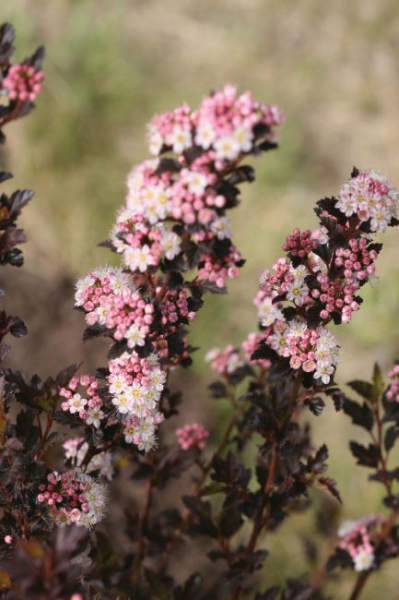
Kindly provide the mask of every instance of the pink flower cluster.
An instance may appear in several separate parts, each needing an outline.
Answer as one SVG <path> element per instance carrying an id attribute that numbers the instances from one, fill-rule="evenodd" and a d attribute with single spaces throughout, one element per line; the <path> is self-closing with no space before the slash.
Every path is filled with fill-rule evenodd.
<path id="1" fill-rule="evenodd" d="M 180 238 L 171 230 L 160 224 L 152 225 L 145 221 L 143 216 L 139 215 L 132 216 L 124 211 L 118 214 L 117 224 L 112 233 L 113 239 L 113 243 L 118 253 L 122 254 L 124 263 L 132 272 L 137 272 L 144 273 L 149 270 L 155 271 L 163 259 L 173 260 L 180 252 Z"/>
<path id="2" fill-rule="evenodd" d="M 130 172 L 127 182 L 128 190 L 125 207 L 119 212 L 116 226 L 112 231 L 112 243 L 123 256 L 126 266 L 133 271 L 145 272 L 160 265 L 162 260 L 172 260 L 181 253 L 184 237 L 186 242 L 189 238 L 198 243 L 212 244 L 213 240 L 231 239 L 230 221 L 224 214 L 230 202 L 222 192 L 223 168 L 230 168 L 247 154 L 253 153 L 260 135 L 261 141 L 274 141 L 275 137 L 271 130 L 283 120 L 277 108 L 261 104 L 255 101 L 249 93 L 238 96 L 234 86 L 226 86 L 224 90 L 204 99 L 198 111 L 194 112 L 187 106 L 179 107 L 175 111 L 157 116 L 149 125 L 150 150 L 155 154 L 165 151 L 172 151 L 180 155 L 172 167 L 164 169 L 160 160 L 146 161 Z M 198 281 L 211 281 L 223 288 L 227 277 L 236 277 L 243 258 L 230 243 L 230 252 L 223 252 L 222 259 L 213 252 L 207 252 L 199 266 Z M 178 234 L 166 225 L 167 221 L 184 224 L 186 230 Z M 188 149 L 196 149 L 192 157 L 185 154 Z M 261 129 L 261 133 L 255 134 L 256 128 Z"/>
<path id="3" fill-rule="evenodd" d="M 209 351 L 206 355 L 205 360 L 210 363 L 211 369 L 218 373 L 227 377 L 244 364 L 244 362 L 240 356 L 240 352 L 231 345 L 228 345 L 222 350 L 215 348 Z"/>
<path id="4" fill-rule="evenodd" d="M 268 325 L 281 314 L 280 309 L 275 303 L 274 299 L 277 295 L 283 300 L 292 301 L 296 307 L 305 307 L 304 317 L 313 306 L 317 305 L 319 309 L 320 319 L 326 321 L 331 320 L 333 313 L 340 314 L 343 323 L 350 323 L 352 312 L 359 310 L 360 305 L 356 299 L 356 294 L 362 285 L 374 275 L 375 271 L 374 262 L 378 255 L 376 250 L 368 248 L 368 241 L 364 238 L 348 240 L 348 248 L 337 248 L 329 273 L 324 262 L 311 252 L 309 255 L 301 254 L 301 258 L 306 259 L 306 265 L 300 265 L 294 268 L 285 257 L 280 259 L 273 265 L 274 273 L 264 270 L 261 279 L 261 288 L 266 294 L 259 302 L 259 312 L 263 325 Z M 311 291 L 308 286 L 308 277 L 313 275 L 313 284 Z M 296 251 L 289 250 L 292 255 Z"/>
<path id="5" fill-rule="evenodd" d="M 41 83 L 45 77 L 41 71 L 37 71 L 34 67 L 26 64 L 18 64 L 16 65 L 12 65 L 2 83 L 2 88 L 7 91 L 10 100 L 22 102 L 31 101 L 29 102 L 34 102 L 39 93 L 42 91 L 42 87 Z"/>
<path id="6" fill-rule="evenodd" d="M 120 233 L 123 233 L 123 225 L 129 218 L 133 219 L 141 216 L 152 225 L 169 220 L 180 221 L 189 226 L 198 223 L 205 226 L 213 219 L 217 217 L 216 211 L 223 208 L 226 203 L 225 196 L 216 193 L 215 187 L 219 181 L 216 174 L 209 170 L 209 166 L 199 157 L 189 166 L 181 167 L 177 165 L 176 170 L 158 173 L 160 165 L 159 160 L 146 161 L 134 168 L 129 175 L 127 181 L 128 192 L 126 198 L 126 207 L 119 213 L 118 222 Z"/>
<path id="7" fill-rule="evenodd" d="M 180 171 L 157 173 L 158 161 L 147 161 L 133 170 L 128 179 L 128 191 L 125 208 L 119 212 L 116 225 L 111 233 L 111 240 L 117 252 L 122 254 L 125 265 L 131 270 L 145 273 L 148 269 L 153 271 L 165 260 L 173 260 L 181 253 L 185 241 L 190 238 L 197 244 L 206 244 L 211 248 L 215 240 L 231 240 L 231 220 L 223 214 L 227 203 L 226 197 L 217 192 L 218 177 L 199 157 L 188 167 L 183 167 Z M 242 257 L 230 241 L 228 252 L 224 252 L 222 258 L 214 252 L 205 253 L 198 267 L 197 282 L 211 281 L 220 287 L 224 287 L 227 278 L 234 278 L 238 276 L 239 268 L 243 263 Z M 187 229 L 179 235 L 172 229 L 166 223 L 183 223 Z"/>
<path id="8" fill-rule="evenodd" d="M 336 323 L 349 323 L 353 312 L 358 310 L 362 300 L 357 294 L 363 284 L 375 275 L 375 262 L 382 245 L 372 243 L 372 232 L 384 231 L 388 225 L 395 225 L 399 202 L 399 192 L 388 180 L 372 171 L 359 173 L 355 169 L 352 179 L 342 187 L 338 199 L 332 198 L 321 200 L 316 211 L 320 219 L 320 228 L 312 232 L 308 230 L 302 233 L 297 229 L 286 239 L 283 248 L 289 255 L 278 260 L 271 271 L 265 270 L 261 275 L 259 292 L 255 299 L 260 325 L 265 330 L 266 342 L 280 356 L 289 358 L 291 368 L 313 373 L 313 377 L 327 386 L 335 370 L 338 360 L 338 346 L 334 337 L 324 326 L 332 320 Z"/>
<path id="9" fill-rule="evenodd" d="M 275 145 L 276 139 L 273 129 L 283 121 L 279 109 L 259 103 L 248 93 L 239 96 L 234 86 L 226 86 L 222 91 L 211 95 L 202 102 L 197 112 L 186 106 L 156 117 L 149 125 L 150 152 L 157 155 L 166 151 L 176 153 L 176 157 L 147 160 L 133 169 L 128 176 L 126 202 L 119 212 L 110 236 L 111 246 L 122 258 L 124 269 L 107 267 L 92 272 L 77 283 L 75 304 L 84 310 L 91 333 L 105 333 L 121 344 L 113 347 L 121 350 L 126 340 L 127 352 L 120 357 L 109 361 L 108 390 L 102 390 L 98 408 L 105 427 L 108 421 L 121 423 L 125 442 L 136 444 L 141 451 L 154 448 L 156 427 L 164 418 L 159 410 L 159 402 L 165 383 L 167 370 L 177 364 L 188 364 L 190 350 L 183 327 L 193 320 L 206 290 L 224 287 L 228 278 L 236 278 L 244 261 L 231 241 L 231 223 L 226 211 L 238 204 L 239 182 L 253 179 L 250 166 L 238 171 L 238 164 L 246 155 L 258 153 Z M 78 414 L 85 420 L 89 399 L 69 387 L 61 392 L 66 399 L 61 408 Z M 234 358 L 230 356 L 228 368 L 233 369 Z M 190 273 L 191 280 L 186 280 L 181 274 Z"/>
<path id="10" fill-rule="evenodd" d="M 150 123 L 148 127 L 149 139 L 149 149 L 151 154 L 157 155 L 162 151 L 164 146 L 179 154 L 191 146 L 193 141 L 191 135 L 191 110 L 189 106 L 185 104 L 168 113 L 164 113 L 154 118 Z"/>
<path id="11" fill-rule="evenodd" d="M 168 290 L 163 299 L 160 307 L 162 315 L 162 325 L 165 326 L 169 324 L 168 331 L 173 331 L 173 324 L 179 322 L 183 322 L 183 320 L 190 321 L 194 320 L 196 313 L 189 310 L 188 303 L 188 295 L 185 289 L 179 290 Z"/>
<path id="12" fill-rule="evenodd" d="M 293 370 L 301 369 L 305 372 L 313 374 L 314 379 L 320 379 L 324 384 L 328 384 L 338 362 L 339 348 L 336 339 L 326 327 L 309 328 L 306 323 L 298 319 L 290 321 L 277 320 L 267 330 L 267 344 L 281 356 L 290 359 L 290 365 Z"/>
<path id="13" fill-rule="evenodd" d="M 99 385 L 98 380 L 90 375 L 86 374 L 85 375 L 72 377 L 67 386 L 59 390 L 60 396 L 67 399 L 61 403 L 61 409 L 72 414 L 76 414 L 89 425 L 99 429 L 102 420 L 105 416 L 103 409 L 103 401 L 97 392 Z M 84 393 L 82 390 L 78 391 L 79 387 L 84 388 Z"/>
<path id="14" fill-rule="evenodd" d="M 388 372 L 388 376 L 390 380 L 390 383 L 386 392 L 386 396 L 387 400 L 395 402 L 399 402 L 399 364 L 395 364 L 392 370 Z"/>
<path id="15" fill-rule="evenodd" d="M 206 441 L 209 437 L 209 433 L 201 424 L 193 423 L 191 424 L 187 424 L 180 428 L 176 429 L 176 435 L 177 441 L 180 446 L 182 450 L 187 451 L 193 448 L 195 448 L 201 451 L 205 449 Z"/>
<path id="16" fill-rule="evenodd" d="M 339 543 L 339 547 L 347 552 L 350 556 L 353 562 L 354 569 L 357 571 L 365 571 L 373 568 L 375 557 L 374 551 L 380 528 L 386 523 L 386 519 L 380 516 L 369 516 L 357 521 L 347 521 L 343 523 L 339 530 L 338 534 L 341 539 Z"/>
<path id="17" fill-rule="evenodd" d="M 215 259 L 215 257 L 211 255 L 205 255 L 199 266 L 198 276 L 198 280 L 202 282 L 207 282 L 207 281 L 215 283 L 218 288 L 225 288 L 227 278 L 236 278 L 239 273 L 239 268 L 243 262 L 242 256 L 232 244 L 229 253 L 222 259 Z"/>
<path id="18" fill-rule="evenodd" d="M 155 429 L 158 424 L 162 422 L 163 416 L 158 409 L 158 404 L 166 382 L 166 373 L 161 369 L 158 356 L 153 354 L 145 358 L 141 357 L 133 351 L 109 361 L 109 373 L 106 378 L 110 400 L 105 402 L 97 393 L 99 381 L 89 375 L 76 376 L 71 379 L 67 387 L 60 389 L 60 395 L 66 399 L 61 405 L 62 410 L 78 415 L 88 425 L 99 428 L 102 420 L 107 419 L 106 423 L 110 425 L 120 422 L 126 442 L 135 444 L 139 449 L 148 451 L 156 445 Z M 76 458 L 76 466 L 80 465 L 79 458 L 84 451 L 84 444 L 78 451 L 79 439 L 69 441 L 65 447 L 68 453 L 68 458 Z M 104 456 L 101 462 L 100 458 L 93 459 L 94 463 L 89 465 L 90 469 L 94 470 L 99 466 L 105 469 L 110 458 Z M 78 393 L 79 385 L 86 389 Z"/>
<path id="19" fill-rule="evenodd" d="M 341 188 L 336 206 L 349 220 L 348 226 L 350 226 L 350 221 L 355 217 L 363 224 L 368 224 L 372 232 L 385 232 L 388 226 L 398 217 L 399 197 L 399 193 L 396 187 L 386 177 L 381 175 L 375 171 L 362 171 L 357 176 L 352 178 L 345 184 Z"/>
<path id="20" fill-rule="evenodd" d="M 270 312 L 268 308 L 270 303 L 274 304 L 275 297 L 281 297 L 281 300 L 285 299 L 293 302 L 297 306 L 301 306 L 312 301 L 309 293 L 309 289 L 305 281 L 308 271 L 304 265 L 300 265 L 294 269 L 287 258 L 280 258 L 273 266 L 273 272 L 266 270 L 262 272 L 260 281 L 261 285 L 261 289 L 265 294 L 262 300 L 258 300 L 263 309 L 270 313 L 269 319 L 265 316 L 263 325 L 268 325 L 267 321 L 272 318 L 278 313 L 270 306 Z M 268 296 L 269 300 L 265 300 Z"/>
<path id="21" fill-rule="evenodd" d="M 40 492 L 37 497 L 38 502 L 49 507 L 51 516 L 58 526 L 75 524 L 89 529 L 102 520 L 106 503 L 106 488 L 77 467 L 60 474 L 56 472 L 50 473 L 47 477 L 47 483 L 39 486 Z"/>
<path id="22" fill-rule="evenodd" d="M 146 161 L 134 168 L 128 176 L 127 185 L 126 207 L 119 213 L 118 222 L 121 232 L 124 221 L 141 216 L 152 225 L 162 222 L 168 219 L 182 222 L 189 226 L 198 223 L 205 226 L 213 219 L 217 217 L 217 211 L 224 208 L 226 204 L 225 196 L 217 193 L 216 189 L 219 179 L 202 157 L 198 157 L 194 162 L 189 165 L 180 167 L 178 163 L 175 170 L 159 173 L 160 164 L 159 160 Z"/>
<path id="23" fill-rule="evenodd" d="M 295 228 L 292 234 L 287 237 L 285 242 L 282 247 L 284 251 L 288 252 L 294 257 L 305 258 L 313 251 L 317 248 L 318 244 L 317 240 L 314 238 L 314 234 L 309 230 L 302 232 L 297 228 Z"/>
<path id="24" fill-rule="evenodd" d="M 253 148 L 255 127 L 262 127 L 268 132 L 276 125 L 282 124 L 282 116 L 280 110 L 274 106 L 270 106 L 257 102 L 248 91 L 238 96 L 235 86 L 227 85 L 224 89 L 205 98 L 196 112 L 192 112 L 187 105 L 178 108 L 172 112 L 157 116 L 149 123 L 149 146 L 151 153 L 157 155 L 165 150 L 171 150 L 179 154 L 193 146 L 197 146 L 210 154 L 210 160 L 214 161 L 217 169 L 223 169 L 227 161 L 237 160 L 241 154 L 249 153 Z"/>
<path id="25" fill-rule="evenodd" d="M 357 311 L 360 307 L 355 295 L 362 285 L 374 275 L 375 271 L 375 267 L 374 262 L 378 255 L 377 251 L 372 249 L 368 249 L 367 239 L 363 238 L 359 239 L 349 239 L 349 248 L 338 248 L 336 252 L 334 264 L 340 277 L 339 278 L 330 280 L 326 274 L 319 274 L 317 278 L 320 284 L 320 296 L 316 295 L 318 290 L 312 290 L 312 297 L 318 298 L 325 306 L 320 314 L 321 318 L 326 319 L 330 319 L 332 313 L 337 312 L 341 313 L 343 323 L 350 323 L 352 312 Z"/>
<path id="26" fill-rule="evenodd" d="M 75 295 L 75 306 L 82 306 L 86 313 L 86 321 L 89 326 L 97 324 L 102 325 L 113 332 L 113 338 L 118 341 L 126 338 L 128 347 L 143 346 L 149 333 L 153 318 L 154 307 L 151 303 L 147 302 L 135 287 L 130 276 L 119 269 L 106 268 L 101 270 L 97 270 L 79 280 L 77 284 L 77 291 Z"/>

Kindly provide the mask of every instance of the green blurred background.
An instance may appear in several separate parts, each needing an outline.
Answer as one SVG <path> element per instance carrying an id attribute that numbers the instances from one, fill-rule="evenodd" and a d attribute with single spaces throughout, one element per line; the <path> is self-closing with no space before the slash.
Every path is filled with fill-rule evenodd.
<path id="1" fill-rule="evenodd" d="M 33 187 L 38 194 L 21 219 L 29 237 L 24 271 L 7 271 L 7 291 L 13 311 L 27 319 L 31 336 L 15 345 L 13 363 L 47 374 L 83 357 L 90 367 L 101 362 L 102 345 L 84 348 L 80 340 L 84 322 L 73 310 L 73 281 L 91 268 L 113 259 L 95 244 L 106 238 L 118 206 L 123 202 L 125 176 L 132 166 L 148 156 L 145 140 L 146 124 L 152 115 L 186 101 L 196 105 L 204 94 L 229 82 L 253 91 L 261 101 L 279 104 L 286 116 L 279 150 L 256 161 L 257 181 L 243 190 L 243 204 L 235 213 L 235 240 L 248 261 L 239 279 L 229 285 L 229 297 L 210 297 L 192 329 L 191 342 L 202 347 L 195 367 L 183 379 L 195 389 L 188 398 L 194 415 L 203 412 L 208 377 L 202 365 L 203 353 L 213 346 L 240 342 L 256 324 L 252 299 L 256 291 L 258 273 L 280 256 L 282 242 L 295 226 L 311 228 L 317 224 L 312 209 L 317 198 L 336 193 L 354 165 L 362 168 L 375 167 L 399 185 L 399 8 L 396 0 L 337 0 L 333 2 L 276 0 L 1 0 L 0 21 L 10 20 L 17 28 L 17 58 L 22 59 L 42 42 L 47 48 L 45 89 L 32 116 L 8 127 L 8 142 L 2 161 L 17 175 L 7 188 Z M 338 381 L 369 376 L 375 359 L 387 367 L 399 352 L 399 250 L 397 229 L 384 236 L 385 247 L 378 266 L 378 280 L 364 292 L 365 303 L 350 325 L 336 331 L 343 349 Z M 329 443 L 331 474 L 337 479 L 345 501 L 344 515 L 351 518 L 379 508 L 379 489 L 368 482 L 365 470 L 352 475 L 354 462 L 346 450 L 348 436 L 354 433 L 346 418 L 329 410 L 314 423 L 316 440 Z M 310 525 L 300 516 L 284 526 L 282 537 L 272 543 L 279 550 L 266 566 L 274 581 L 302 570 L 301 541 L 292 538 L 292 529 L 301 532 Z M 384 567 L 385 598 L 396 598 L 395 564 Z M 224 412 L 222 407 L 211 412 L 214 428 Z M 375 598 L 375 588 L 371 582 L 363 598 Z M 288 544 L 290 560 L 281 560 Z M 345 585 L 338 594 L 346 595 Z"/>

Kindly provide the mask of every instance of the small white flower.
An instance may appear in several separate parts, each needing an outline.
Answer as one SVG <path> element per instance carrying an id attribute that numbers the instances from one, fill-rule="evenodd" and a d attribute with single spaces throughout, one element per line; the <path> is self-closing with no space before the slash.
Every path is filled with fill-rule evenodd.
<path id="1" fill-rule="evenodd" d="M 239 145 L 241 151 L 245 152 L 249 152 L 252 147 L 253 135 L 252 131 L 242 126 L 236 128 L 233 134 L 234 139 L 236 140 Z"/>
<path id="2" fill-rule="evenodd" d="M 152 155 L 158 155 L 160 152 L 162 148 L 163 144 L 163 139 L 158 130 L 150 126 L 148 132 L 149 150 Z"/>
<path id="3" fill-rule="evenodd" d="M 362 571 L 369 570 L 373 566 L 374 560 L 374 556 L 373 552 L 365 550 L 361 550 L 353 559 L 355 571 Z"/>
<path id="4" fill-rule="evenodd" d="M 143 403 L 145 398 L 145 390 L 142 386 L 135 382 L 134 382 L 127 392 L 127 396 L 128 396 L 132 407 L 136 411 L 140 412 L 140 408 L 143 407 Z"/>
<path id="5" fill-rule="evenodd" d="M 126 391 L 129 386 L 128 385 L 124 376 L 120 374 L 118 375 L 114 375 L 112 378 L 112 382 L 109 387 L 109 392 L 112 394 L 118 394 L 123 392 Z"/>
<path id="6" fill-rule="evenodd" d="M 170 211 L 171 201 L 166 190 L 159 188 L 156 199 L 148 206 L 144 214 L 147 215 L 148 213 L 148 219 L 153 225 L 158 221 L 166 218 Z"/>
<path id="7" fill-rule="evenodd" d="M 373 211 L 373 215 L 371 220 L 370 225 L 372 231 L 384 233 L 387 229 L 388 223 L 390 220 L 387 210 L 383 207 L 379 207 Z"/>
<path id="8" fill-rule="evenodd" d="M 301 338 L 306 330 L 306 325 L 305 323 L 298 320 L 294 320 L 290 322 L 288 334 L 290 338 L 294 337 L 295 338 Z"/>
<path id="9" fill-rule="evenodd" d="M 192 145 L 192 140 L 191 133 L 179 127 L 174 127 L 172 135 L 172 143 L 173 151 L 179 154 L 183 152 L 184 150 Z"/>
<path id="10" fill-rule="evenodd" d="M 123 215 L 123 221 L 127 220 L 124 216 L 133 216 L 138 214 L 142 214 L 143 210 L 143 203 L 140 194 L 136 191 L 132 191 L 127 194 L 126 200 L 126 206 L 128 213 L 122 211 Z M 117 215 L 120 217 L 121 212 Z"/>
<path id="11" fill-rule="evenodd" d="M 153 185 L 147 185 L 141 189 L 141 193 L 140 194 L 142 202 L 146 204 L 153 202 L 155 202 L 159 194 L 158 187 Z"/>
<path id="12" fill-rule="evenodd" d="M 97 321 L 100 325 L 104 325 L 106 324 L 109 312 L 107 308 L 104 306 L 99 306 L 94 311 L 97 316 Z"/>
<path id="13" fill-rule="evenodd" d="M 123 225 L 125 222 L 130 220 L 133 216 L 137 214 L 137 210 L 131 210 L 131 209 L 127 207 L 123 207 L 122 209 L 117 212 L 116 223 L 117 226 L 114 232 L 114 236 L 115 235 L 120 232 L 119 231 L 118 225 Z"/>
<path id="14" fill-rule="evenodd" d="M 152 418 L 150 417 L 140 421 L 138 428 L 138 432 L 140 436 L 142 441 L 147 442 L 152 439 L 154 438 L 155 429 L 155 425 Z"/>
<path id="15" fill-rule="evenodd" d="M 105 415 L 101 409 L 99 408 L 92 408 L 87 411 L 86 423 L 89 425 L 93 425 L 95 428 L 99 428 L 101 420 L 103 419 Z"/>
<path id="16" fill-rule="evenodd" d="M 150 266 L 154 264 L 154 258 L 148 245 L 144 245 L 143 247 L 139 248 L 134 248 L 128 247 L 124 252 L 124 260 L 127 266 L 133 271 L 138 270 L 141 272 L 145 272 L 148 268 Z"/>
<path id="17" fill-rule="evenodd" d="M 137 192 L 143 185 L 144 181 L 144 177 L 142 172 L 136 167 L 130 171 L 130 172 L 127 177 L 127 181 L 126 181 L 128 189 L 132 192 L 135 191 Z"/>
<path id="18" fill-rule="evenodd" d="M 207 177 L 203 173 L 192 171 L 187 172 L 184 177 L 184 182 L 187 184 L 189 192 L 196 195 L 202 195 L 207 185 Z"/>
<path id="19" fill-rule="evenodd" d="M 267 327 L 273 324 L 276 320 L 284 318 L 280 310 L 272 301 L 272 297 L 266 297 L 261 303 L 258 308 L 258 317 L 260 322 L 262 326 Z"/>
<path id="20" fill-rule="evenodd" d="M 291 272 L 292 272 L 297 283 L 304 282 L 306 275 L 307 277 L 308 272 L 305 266 L 303 265 L 299 265 L 296 269 L 292 268 Z"/>
<path id="21" fill-rule="evenodd" d="M 281 355 L 285 355 L 287 349 L 288 343 L 287 336 L 287 332 L 281 332 L 275 331 L 270 338 L 270 344 L 271 348 L 277 351 Z"/>
<path id="22" fill-rule="evenodd" d="M 156 353 L 152 353 L 147 357 L 147 361 L 149 365 L 155 367 L 155 366 L 159 366 L 160 359 L 158 355 Z"/>
<path id="23" fill-rule="evenodd" d="M 103 266 L 96 269 L 92 272 L 92 275 L 101 280 L 109 275 L 109 273 L 113 271 L 113 268 L 109 266 Z"/>
<path id="24" fill-rule="evenodd" d="M 218 139 L 214 144 L 216 155 L 218 159 L 222 159 L 233 160 L 238 157 L 240 152 L 240 148 L 239 144 L 235 138 L 226 136 Z"/>
<path id="25" fill-rule="evenodd" d="M 166 373 L 160 370 L 153 370 L 149 376 L 149 379 L 151 384 L 156 390 L 160 392 L 163 390 L 166 379 Z"/>
<path id="26" fill-rule="evenodd" d="M 131 401 L 126 393 L 122 393 L 112 399 L 112 403 L 118 410 L 120 414 L 127 414 L 131 412 Z"/>
<path id="27" fill-rule="evenodd" d="M 326 362 L 320 362 L 318 361 L 316 366 L 316 370 L 313 377 L 316 379 L 321 379 L 323 383 L 323 384 L 327 385 L 330 381 L 331 375 L 333 374 L 334 370 L 333 366 Z"/>
<path id="28" fill-rule="evenodd" d="M 348 217 L 352 216 L 355 212 L 357 208 L 357 203 L 355 198 L 349 193 L 343 193 L 342 189 L 336 206 L 343 214 Z"/>
<path id="29" fill-rule="evenodd" d="M 161 396 L 161 392 L 159 391 L 155 388 L 150 388 L 146 390 L 144 398 L 145 400 L 145 405 L 147 409 L 152 410 L 154 409 Z"/>
<path id="30" fill-rule="evenodd" d="M 144 440 L 140 441 L 137 445 L 139 450 L 141 450 L 145 452 L 149 452 L 157 446 L 157 442 L 156 441 L 155 436 L 148 439 L 149 440 Z"/>
<path id="31" fill-rule="evenodd" d="M 294 280 L 291 285 L 289 290 L 288 290 L 286 298 L 291 301 L 295 303 L 296 306 L 302 306 L 307 295 L 308 295 L 309 291 L 308 286 L 304 285 L 303 281 Z"/>
<path id="32" fill-rule="evenodd" d="M 142 332 L 140 328 L 133 324 L 127 331 L 124 336 L 127 340 L 127 344 L 129 348 L 133 348 L 137 345 L 138 346 L 143 346 L 145 343 L 145 337 Z"/>
<path id="33" fill-rule="evenodd" d="M 83 399 L 80 394 L 77 393 L 73 395 L 73 397 L 68 401 L 69 407 L 69 412 L 73 414 L 81 412 L 84 408 L 87 403 L 87 401 L 84 397 Z"/>
<path id="34" fill-rule="evenodd" d="M 200 124 L 197 130 L 195 141 L 196 144 L 206 150 L 208 150 L 212 144 L 216 137 L 216 133 L 212 127 L 209 123 L 203 123 L 205 124 Z"/>
<path id="35" fill-rule="evenodd" d="M 232 235 L 231 224 L 231 219 L 226 216 L 215 220 L 211 224 L 211 231 L 216 234 L 218 239 L 231 239 Z"/>
<path id="36" fill-rule="evenodd" d="M 130 423 L 124 428 L 124 432 L 125 440 L 128 443 L 134 443 L 135 439 L 137 439 L 137 426 L 131 423 Z"/>
<path id="37" fill-rule="evenodd" d="M 181 249 L 180 242 L 180 238 L 177 234 L 172 231 L 165 231 L 161 238 L 160 243 L 161 248 L 165 255 L 168 260 L 172 260 L 180 253 Z"/>
<path id="38" fill-rule="evenodd" d="M 118 268 L 110 275 L 110 282 L 112 286 L 113 293 L 116 295 L 120 295 L 127 289 L 134 290 L 135 288 L 132 278 L 129 274 L 123 272 L 122 269 Z"/>

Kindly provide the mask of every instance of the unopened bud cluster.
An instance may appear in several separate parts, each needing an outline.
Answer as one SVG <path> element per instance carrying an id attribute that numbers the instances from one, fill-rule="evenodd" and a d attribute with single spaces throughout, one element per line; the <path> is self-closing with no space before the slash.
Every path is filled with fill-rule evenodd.
<path id="1" fill-rule="evenodd" d="M 205 449 L 206 441 L 209 437 L 209 433 L 201 424 L 195 423 L 187 424 L 182 427 L 177 429 L 176 434 L 177 441 L 182 450 L 187 451 L 191 449 L 195 448 L 201 451 Z"/>
<path id="2" fill-rule="evenodd" d="M 41 71 L 37 71 L 34 67 L 27 64 L 17 64 L 10 67 L 6 76 L 1 83 L 1 87 L 12 101 L 23 102 L 34 102 L 39 94 L 42 90 L 42 83 L 44 76 Z"/>

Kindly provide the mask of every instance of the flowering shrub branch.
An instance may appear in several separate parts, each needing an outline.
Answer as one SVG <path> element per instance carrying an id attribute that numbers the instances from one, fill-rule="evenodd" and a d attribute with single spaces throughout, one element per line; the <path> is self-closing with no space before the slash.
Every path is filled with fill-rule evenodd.
<path id="1" fill-rule="evenodd" d="M 254 168 L 244 162 L 278 146 L 276 128 L 283 122 L 279 108 L 261 103 L 230 85 L 205 97 L 196 111 L 186 105 L 153 118 L 148 127 L 149 152 L 155 157 L 135 167 L 128 176 L 126 199 L 104 246 L 120 256 L 122 266 L 97 268 L 76 283 L 75 306 L 85 317 L 84 341 L 103 336 L 111 342 L 106 365 L 92 374 L 79 374 L 79 363 L 44 381 L 3 367 L 0 382 L 0 588 L 8 600 L 23 598 L 58 600 L 114 599 L 221 600 L 323 600 L 330 580 L 346 568 L 358 572 L 349 600 L 357 600 L 372 573 L 399 554 L 397 467 L 391 465 L 391 452 L 399 436 L 399 365 L 388 372 L 388 386 L 379 367 L 375 367 L 372 383 L 355 380 L 348 385 L 362 400 L 350 399 L 335 382 L 340 346 L 329 325 L 348 324 L 362 305 L 361 288 L 375 277 L 376 262 L 382 247 L 375 236 L 398 224 L 399 192 L 388 179 L 373 171 L 354 170 L 337 195 L 317 202 L 318 230 L 293 231 L 283 243 L 284 256 L 261 274 L 259 290 L 254 299 L 259 326 L 240 346 L 211 350 L 205 358 L 218 378 L 209 386 L 212 398 L 229 404 L 231 413 L 221 429 L 209 432 L 202 423 L 181 423 L 172 439 L 166 422 L 176 417 L 183 395 L 172 388 L 170 373 L 178 367 L 189 367 L 193 350 L 186 335 L 208 292 L 225 293 L 228 280 L 237 277 L 245 261 L 233 243 L 229 211 L 240 203 L 240 184 L 255 180 Z M 307 410 L 319 417 L 328 398 L 371 437 L 368 446 L 353 440 L 349 447 L 358 464 L 373 470 L 370 479 L 384 486 L 386 513 L 339 524 L 336 518 L 318 520 L 326 542 L 323 549 L 308 541 L 313 573 L 287 580 L 278 587 L 261 569 L 268 557 L 268 537 L 293 513 L 311 508 L 310 489 L 318 489 L 320 498 L 335 508 L 342 500 L 335 481 L 327 475 L 328 450 L 325 444 L 315 449 L 306 420 Z M 12 62 L 13 29 L 6 24 L 0 30 L 0 93 L 5 99 L 0 111 L 0 127 L 28 113 L 41 90 L 43 49 L 19 65 Z M 0 263 L 21 266 L 23 257 L 17 246 L 25 241 L 24 233 L 16 227 L 16 219 L 33 194 L 20 191 L 1 197 L 0 230 Z M 17 337 L 27 332 L 22 320 L 1 313 L 1 340 L 9 333 Z M 118 490 L 132 487 L 133 496 L 124 508 Z M 111 523 L 114 504 L 120 508 L 117 528 Z M 1 343 L 0 359 L 4 360 L 9 348 Z M 0 182 L 10 176 L 2 172 Z"/>

